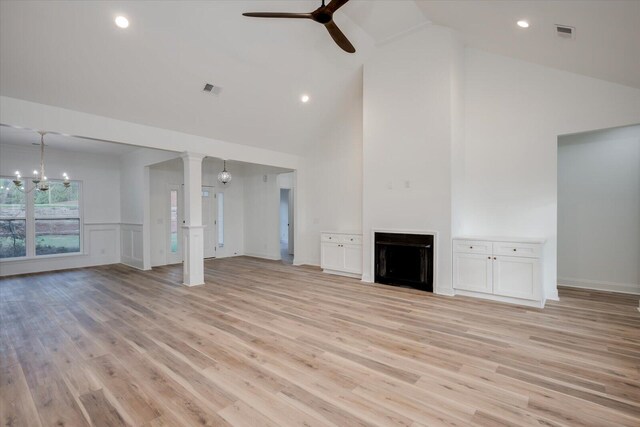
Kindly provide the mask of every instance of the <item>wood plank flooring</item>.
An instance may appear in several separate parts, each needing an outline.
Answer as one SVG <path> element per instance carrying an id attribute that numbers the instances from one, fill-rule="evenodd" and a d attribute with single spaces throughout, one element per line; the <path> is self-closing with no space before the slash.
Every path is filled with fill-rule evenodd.
<path id="1" fill-rule="evenodd" d="M 561 302 L 551 302 L 542 310 L 457 297 L 442 297 L 407 289 L 363 284 L 356 280 L 323 274 L 314 268 L 293 267 L 274 262 L 244 257 L 206 261 L 206 285 L 194 288 L 180 287 L 181 266 L 171 266 L 144 272 L 118 265 L 0 279 L 0 413 L 3 426 L 188 426 L 474 426 L 640 426 L 640 316 L 637 296 L 566 289 L 560 289 Z"/>

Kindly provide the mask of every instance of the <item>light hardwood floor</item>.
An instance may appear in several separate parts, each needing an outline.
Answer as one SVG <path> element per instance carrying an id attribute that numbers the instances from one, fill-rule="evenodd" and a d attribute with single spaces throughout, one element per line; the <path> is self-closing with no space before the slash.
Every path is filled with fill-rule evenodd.
<path id="1" fill-rule="evenodd" d="M 637 297 L 561 288 L 561 302 L 551 302 L 542 310 L 456 297 L 448 298 L 401 288 L 363 284 L 356 280 L 322 274 L 317 270 L 244 257 L 206 262 L 206 286 L 191 288 L 179 286 L 181 266 L 171 266 L 142 272 L 121 265 L 0 279 L 1 328 L 0 405 L 2 426 L 146 425 L 151 426 L 210 425 L 258 426 L 339 426 L 536 425 L 640 426 L 640 316 Z"/>

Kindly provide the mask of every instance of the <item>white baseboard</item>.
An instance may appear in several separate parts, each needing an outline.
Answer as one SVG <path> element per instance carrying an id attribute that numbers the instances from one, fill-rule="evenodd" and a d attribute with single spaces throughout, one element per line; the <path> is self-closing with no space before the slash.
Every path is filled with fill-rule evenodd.
<path id="1" fill-rule="evenodd" d="M 455 296 L 455 293 L 453 288 L 449 287 L 437 287 L 436 285 L 434 292 L 434 293 L 438 295 L 449 296 Z"/>
<path id="2" fill-rule="evenodd" d="M 122 255 L 120 263 L 136 269 L 144 271 L 144 266 L 142 260 L 128 257 Z"/>
<path id="3" fill-rule="evenodd" d="M 273 255 L 256 253 L 247 252 L 243 254 L 245 256 L 258 258 L 270 260 L 281 260 L 281 256 L 278 254 L 277 256 Z"/>
<path id="4" fill-rule="evenodd" d="M 545 299 L 548 300 L 559 301 L 560 299 L 559 297 L 557 287 L 556 289 L 552 291 L 548 296 L 547 294 Z"/>
<path id="5" fill-rule="evenodd" d="M 491 294 L 487 294 L 478 292 L 468 291 L 457 289 L 455 291 L 455 295 L 459 295 L 464 296 L 473 297 L 482 299 L 508 303 L 524 306 L 539 308 L 544 308 L 545 301 L 539 301 L 522 299 L 518 298 L 508 297 Z"/>
<path id="6" fill-rule="evenodd" d="M 361 279 L 361 274 L 352 273 L 327 269 L 325 269 L 321 270 L 325 273 L 347 277 L 359 279 Z"/>
<path id="7" fill-rule="evenodd" d="M 588 280 L 587 279 L 565 278 L 558 277 L 558 285 L 562 286 L 585 289 L 605 291 L 640 295 L 640 284 L 631 284 L 612 282 Z"/>
<path id="8" fill-rule="evenodd" d="M 320 263 L 312 261 L 298 257 L 299 256 L 294 255 L 293 264 L 295 266 L 305 266 L 303 265 L 309 266 L 320 267 Z"/>

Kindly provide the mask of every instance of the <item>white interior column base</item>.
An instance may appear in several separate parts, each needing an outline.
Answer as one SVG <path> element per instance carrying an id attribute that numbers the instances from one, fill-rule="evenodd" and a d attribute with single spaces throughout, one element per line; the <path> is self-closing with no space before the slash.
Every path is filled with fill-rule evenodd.
<path id="1" fill-rule="evenodd" d="M 183 226 L 183 244 L 184 252 L 183 275 L 183 284 L 186 286 L 196 286 L 204 284 L 204 267 L 203 258 L 204 252 L 203 248 L 204 226 Z"/>

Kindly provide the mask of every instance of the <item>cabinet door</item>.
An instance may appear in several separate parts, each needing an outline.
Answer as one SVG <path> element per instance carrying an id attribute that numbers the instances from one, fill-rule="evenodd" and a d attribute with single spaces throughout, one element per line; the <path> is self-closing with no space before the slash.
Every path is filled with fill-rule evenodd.
<path id="1" fill-rule="evenodd" d="M 341 247 L 344 251 L 344 270 L 349 273 L 362 274 L 362 246 L 358 245 L 350 245 L 346 244 Z"/>
<path id="2" fill-rule="evenodd" d="M 462 253 L 454 253 L 453 267 L 454 271 L 454 288 L 457 289 L 478 292 L 489 293 L 493 293 L 492 270 L 492 257 L 484 254 Z"/>
<path id="3" fill-rule="evenodd" d="M 499 295 L 527 299 L 539 300 L 541 296 L 540 271 L 540 259 L 523 257 L 496 256 L 494 262 L 494 294 Z"/>
<path id="4" fill-rule="evenodd" d="M 344 269 L 344 250 L 340 244 L 334 243 L 323 242 L 321 245 L 321 266 L 323 269 L 343 271 Z"/>

